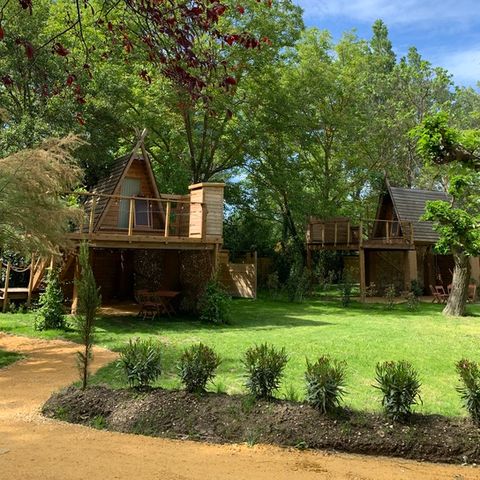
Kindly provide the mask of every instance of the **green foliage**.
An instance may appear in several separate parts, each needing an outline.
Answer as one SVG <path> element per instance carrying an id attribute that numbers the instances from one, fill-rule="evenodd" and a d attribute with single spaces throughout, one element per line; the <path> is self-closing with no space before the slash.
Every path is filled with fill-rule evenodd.
<path id="1" fill-rule="evenodd" d="M 345 309 L 347 307 L 351 304 L 351 300 L 352 288 L 353 288 L 352 284 L 350 280 L 350 276 L 347 272 L 344 276 L 344 280 L 342 286 L 342 291 L 341 289 L 342 295 L 342 305 Z"/>
<path id="2" fill-rule="evenodd" d="M 307 369 L 305 374 L 306 388 L 306 398 L 307 402 L 323 414 L 329 413 L 338 408 L 345 393 L 346 363 L 334 360 L 327 356 L 322 356 L 314 363 L 310 363 L 307 358 Z"/>
<path id="3" fill-rule="evenodd" d="M 418 373 L 409 362 L 403 361 L 378 363 L 376 367 L 376 383 L 374 387 L 380 390 L 383 394 L 382 401 L 382 405 L 388 417 L 396 421 L 403 421 L 408 419 L 411 414 L 412 406 L 417 404 L 421 400 L 419 394 L 421 383 L 418 377 Z"/>
<path id="4" fill-rule="evenodd" d="M 249 348 L 245 353 L 242 362 L 246 370 L 246 387 L 253 396 L 257 398 L 272 398 L 274 391 L 278 390 L 288 359 L 285 349 L 277 349 L 272 345 L 266 343 Z"/>
<path id="5" fill-rule="evenodd" d="M 198 343 L 185 349 L 178 364 L 178 372 L 181 382 L 185 385 L 187 392 L 197 393 L 201 393 L 205 392 L 207 383 L 215 377 L 216 370 L 221 362 L 220 358 L 213 349 L 201 343 Z"/>
<path id="6" fill-rule="evenodd" d="M 205 322 L 216 324 L 227 324 L 229 319 L 232 299 L 217 280 L 210 280 L 207 284 L 205 291 L 199 301 L 199 305 L 200 319 Z"/>
<path id="7" fill-rule="evenodd" d="M 480 369 L 478 363 L 464 359 L 463 359 L 456 363 L 456 369 L 462 383 L 457 389 L 466 408 L 470 416 L 475 423 L 480 424 Z"/>
<path id="8" fill-rule="evenodd" d="M 89 374 L 89 369 L 93 356 L 92 350 L 94 339 L 94 326 L 95 320 L 101 301 L 101 297 L 95 281 L 94 275 L 90 263 L 89 247 L 87 243 L 81 243 L 79 251 L 78 260 L 80 267 L 80 273 L 79 278 L 75 280 L 75 285 L 77 290 L 78 300 L 77 312 L 74 317 L 74 324 L 80 336 L 81 341 L 83 345 L 83 351 L 77 352 L 77 361 L 81 377 L 82 384 L 82 388 L 85 389 L 87 385 Z"/>
<path id="9" fill-rule="evenodd" d="M 417 297 L 419 297 L 423 295 L 423 289 L 417 280 L 412 280 L 410 286 L 410 292 L 414 294 Z"/>
<path id="10" fill-rule="evenodd" d="M 414 291 L 411 291 L 407 293 L 405 297 L 406 299 L 407 308 L 411 311 L 417 311 L 419 307 L 419 302 L 420 304 L 419 298 Z"/>
<path id="11" fill-rule="evenodd" d="M 62 290 L 60 285 L 58 271 L 56 270 L 50 270 L 47 277 L 47 285 L 45 291 L 40 295 L 38 308 L 34 326 L 36 330 L 62 329 L 64 330 L 67 326 L 65 316 L 65 312 L 63 304 L 64 300 Z"/>
<path id="12" fill-rule="evenodd" d="M 281 286 L 280 284 L 278 272 L 273 272 L 268 275 L 266 283 L 266 288 L 269 294 L 274 298 L 278 297 L 279 294 L 281 290 Z"/>
<path id="13" fill-rule="evenodd" d="M 127 345 L 121 349 L 120 353 L 119 364 L 123 370 L 130 387 L 149 387 L 152 383 L 156 381 L 161 374 L 162 369 L 161 360 L 161 345 L 152 339 L 145 339 L 137 338 L 134 340 L 130 339 Z"/>
<path id="14" fill-rule="evenodd" d="M 387 310 L 391 310 L 394 308 L 395 304 L 396 291 L 395 287 L 392 283 L 391 285 L 387 286 L 385 290 L 385 294 L 384 294 L 386 302 L 385 306 Z"/>
<path id="15" fill-rule="evenodd" d="M 308 270 L 304 267 L 302 262 L 298 260 L 295 260 L 291 267 L 289 275 L 284 287 L 289 301 L 300 303 L 304 301 L 310 290 L 311 282 Z"/>

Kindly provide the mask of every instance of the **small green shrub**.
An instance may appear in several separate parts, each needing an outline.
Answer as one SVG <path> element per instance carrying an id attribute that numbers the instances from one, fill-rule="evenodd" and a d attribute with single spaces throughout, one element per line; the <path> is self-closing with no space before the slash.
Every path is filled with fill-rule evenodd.
<path id="1" fill-rule="evenodd" d="M 342 295 L 341 299 L 342 303 L 342 306 L 346 308 L 347 307 L 351 304 L 352 285 L 347 278 L 345 280 L 342 286 L 342 291 L 341 289 Z"/>
<path id="2" fill-rule="evenodd" d="M 180 379 L 188 392 L 200 393 L 205 392 L 206 383 L 214 378 L 216 370 L 221 361 L 220 358 L 213 349 L 201 343 L 191 346 L 184 350 L 178 365 L 178 370 Z"/>
<path id="3" fill-rule="evenodd" d="M 414 294 L 417 297 L 419 297 L 423 295 L 423 289 L 420 284 L 417 280 L 412 280 L 411 283 L 410 288 L 410 292 Z"/>
<path id="4" fill-rule="evenodd" d="M 308 295 L 311 287 L 310 274 L 300 261 L 295 261 L 291 266 L 289 275 L 284 288 L 288 299 L 291 302 L 301 303 Z"/>
<path id="5" fill-rule="evenodd" d="M 307 358 L 307 369 L 305 374 L 306 388 L 306 399 L 309 404 L 324 414 L 331 412 L 338 408 L 345 393 L 346 363 L 330 359 L 328 356 L 322 356 L 314 363 L 310 363 Z"/>
<path id="6" fill-rule="evenodd" d="M 386 309 L 391 310 L 394 308 L 395 304 L 396 291 L 395 286 L 392 284 L 385 289 L 384 297 L 385 296 L 386 303 L 385 305 Z"/>
<path id="7" fill-rule="evenodd" d="M 155 342 L 151 339 L 143 339 L 137 338 L 134 340 L 130 339 L 128 343 L 120 352 L 119 364 L 122 368 L 126 376 L 128 382 L 131 387 L 148 387 L 161 375 L 161 349 L 160 344 Z"/>
<path id="8" fill-rule="evenodd" d="M 47 285 L 45 291 L 41 295 L 39 299 L 39 306 L 34 324 L 34 329 L 40 331 L 52 329 L 66 329 L 67 325 L 65 317 L 65 311 L 63 305 L 64 301 L 57 270 L 52 270 L 48 272 L 47 281 Z"/>
<path id="9" fill-rule="evenodd" d="M 274 391 L 278 390 L 288 358 L 284 348 L 279 350 L 265 343 L 249 348 L 245 353 L 242 362 L 246 369 L 246 386 L 251 394 L 257 398 L 272 398 Z"/>
<path id="10" fill-rule="evenodd" d="M 413 291 L 411 291 L 406 294 L 405 299 L 406 297 L 406 303 L 408 310 L 413 311 L 414 311 L 418 310 L 419 306 L 420 303 L 419 298 Z"/>
<path id="11" fill-rule="evenodd" d="M 206 289 L 199 302 L 200 319 L 205 322 L 217 324 L 225 324 L 229 322 L 231 303 L 231 298 L 217 280 L 212 280 L 207 283 Z"/>
<path id="12" fill-rule="evenodd" d="M 284 395 L 284 399 L 291 402 L 295 402 L 296 403 L 300 401 L 300 397 L 299 393 L 295 387 L 295 386 L 291 384 L 286 387 Z"/>
<path id="13" fill-rule="evenodd" d="M 479 364 L 475 362 L 463 359 L 456 364 L 456 369 L 462 383 L 461 387 L 457 387 L 457 391 L 459 392 L 465 407 L 473 421 L 478 424 L 480 424 L 480 371 Z"/>
<path id="14" fill-rule="evenodd" d="M 409 362 L 403 361 L 378 363 L 376 367 L 376 383 L 374 387 L 380 390 L 383 394 L 382 405 L 388 417 L 396 421 L 400 421 L 407 420 L 411 414 L 412 406 L 417 404 L 421 399 L 419 393 L 421 385 L 417 372 Z"/>

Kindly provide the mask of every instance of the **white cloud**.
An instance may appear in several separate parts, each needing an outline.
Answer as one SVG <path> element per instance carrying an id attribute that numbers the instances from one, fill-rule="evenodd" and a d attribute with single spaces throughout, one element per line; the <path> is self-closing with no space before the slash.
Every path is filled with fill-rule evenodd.
<path id="1" fill-rule="evenodd" d="M 470 47 L 465 50 L 452 52 L 439 55 L 433 62 L 434 64 L 439 65 L 447 69 L 452 75 L 453 73 L 455 83 L 461 85 L 476 85 L 480 80 L 480 46 L 475 47 Z"/>
<path id="2" fill-rule="evenodd" d="M 325 19 L 331 17 L 342 17 L 364 22 L 372 22 L 378 18 L 382 18 L 388 25 L 407 24 L 415 24 L 424 23 L 423 28 L 437 30 L 440 22 L 467 22 L 474 19 L 478 10 L 478 4 L 476 0 L 389 0 L 297 0 L 295 1 L 304 8 L 306 19 Z"/>

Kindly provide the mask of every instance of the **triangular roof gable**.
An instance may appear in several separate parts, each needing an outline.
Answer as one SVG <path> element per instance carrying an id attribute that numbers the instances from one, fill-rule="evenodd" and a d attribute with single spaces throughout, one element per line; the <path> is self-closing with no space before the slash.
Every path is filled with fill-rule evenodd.
<path id="1" fill-rule="evenodd" d="M 150 182 L 152 190 L 154 193 L 154 198 L 160 198 L 160 196 L 149 157 L 144 146 L 142 136 L 135 146 L 131 153 L 118 158 L 111 167 L 108 174 L 103 178 L 93 187 L 92 192 L 107 195 L 115 195 L 119 187 L 126 176 L 133 162 L 137 159 L 141 158 L 144 160 L 143 164 Z M 115 201 L 115 198 L 101 197 L 96 197 L 96 203 L 94 217 L 94 232 L 98 231 L 106 214 L 110 206 Z M 137 154 L 141 152 L 140 156 Z"/>
<path id="2" fill-rule="evenodd" d="M 436 243 L 439 239 L 439 235 L 433 228 L 432 222 L 423 221 L 419 219 L 425 214 L 427 202 L 436 200 L 449 201 L 448 195 L 444 192 L 439 191 L 415 189 L 396 187 L 392 187 L 386 178 L 385 183 L 385 190 L 381 195 L 377 212 L 377 219 L 379 219 L 382 204 L 387 196 L 391 199 L 395 213 L 399 221 L 408 222 L 412 223 L 414 241 L 432 244 Z"/>

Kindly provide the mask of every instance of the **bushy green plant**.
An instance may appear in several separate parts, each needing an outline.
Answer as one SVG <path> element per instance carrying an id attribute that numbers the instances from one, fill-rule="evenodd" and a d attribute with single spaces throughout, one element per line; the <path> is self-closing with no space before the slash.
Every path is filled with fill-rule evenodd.
<path id="1" fill-rule="evenodd" d="M 465 359 L 461 359 L 456 365 L 456 369 L 462 383 L 457 389 L 470 416 L 475 423 L 480 424 L 480 369 L 478 363 Z"/>
<path id="2" fill-rule="evenodd" d="M 384 295 L 385 295 L 386 304 L 385 305 L 388 310 L 392 310 L 394 307 L 395 303 L 396 291 L 395 286 L 392 284 L 387 287 L 386 287 Z"/>
<path id="3" fill-rule="evenodd" d="M 257 398 L 272 398 L 274 391 L 278 390 L 288 359 L 285 349 L 277 349 L 273 346 L 264 343 L 250 348 L 245 352 L 242 362 L 246 369 L 246 386 L 251 394 Z"/>
<path id="4" fill-rule="evenodd" d="M 55 270 L 50 270 L 47 277 L 47 283 L 45 291 L 40 295 L 39 302 L 39 306 L 35 320 L 34 327 L 36 330 L 65 329 L 67 325 L 63 303 L 64 303 L 64 299 L 59 279 L 58 272 Z"/>
<path id="5" fill-rule="evenodd" d="M 400 421 L 407 420 L 411 414 L 412 406 L 417 404 L 421 399 L 419 394 L 421 385 L 417 372 L 409 362 L 405 361 L 389 362 L 378 363 L 376 367 L 376 383 L 374 387 L 380 390 L 383 394 L 382 401 L 382 405 L 388 417 L 395 421 L 400 420 Z"/>
<path id="6" fill-rule="evenodd" d="M 411 291 L 406 294 L 405 299 L 406 297 L 406 303 L 407 307 L 410 311 L 414 311 L 418 310 L 419 306 L 419 299 L 417 295 L 412 291 Z"/>
<path id="7" fill-rule="evenodd" d="M 119 363 L 125 374 L 128 382 L 131 387 L 147 387 L 157 380 L 161 373 L 161 348 L 159 343 L 155 342 L 151 339 L 143 339 L 137 338 L 134 340 L 130 339 L 128 343 L 120 352 Z"/>
<path id="8" fill-rule="evenodd" d="M 284 288 L 288 299 L 291 302 L 296 302 L 300 303 L 304 301 L 305 297 L 308 295 L 311 286 L 310 275 L 308 271 L 300 261 L 296 261 L 292 264 L 287 281 Z"/>
<path id="9" fill-rule="evenodd" d="M 419 297 L 423 295 L 423 289 L 420 284 L 417 280 L 412 280 L 410 286 L 410 292 L 414 294 L 417 297 Z"/>
<path id="10" fill-rule="evenodd" d="M 204 293 L 200 299 L 199 304 L 200 319 L 205 322 L 217 324 L 225 324 L 229 322 L 231 303 L 231 298 L 220 283 L 216 280 L 212 280 L 208 282 Z"/>
<path id="11" fill-rule="evenodd" d="M 178 371 L 180 379 L 188 392 L 197 393 L 205 392 L 207 382 L 214 378 L 217 368 L 221 362 L 220 358 L 213 349 L 201 343 L 190 346 L 185 349 L 178 363 Z"/>
<path id="12" fill-rule="evenodd" d="M 344 277 L 344 281 L 342 287 L 342 291 L 341 289 L 342 295 L 341 299 L 342 303 L 342 306 L 346 308 L 347 307 L 351 304 L 352 284 L 350 281 L 350 277 L 347 273 Z"/>
<path id="13" fill-rule="evenodd" d="M 312 363 L 307 360 L 307 369 L 305 374 L 306 388 L 306 398 L 307 402 L 323 414 L 331 412 L 337 408 L 340 404 L 345 391 L 346 363 L 334 360 L 327 356 L 321 356 L 316 362 Z"/>

